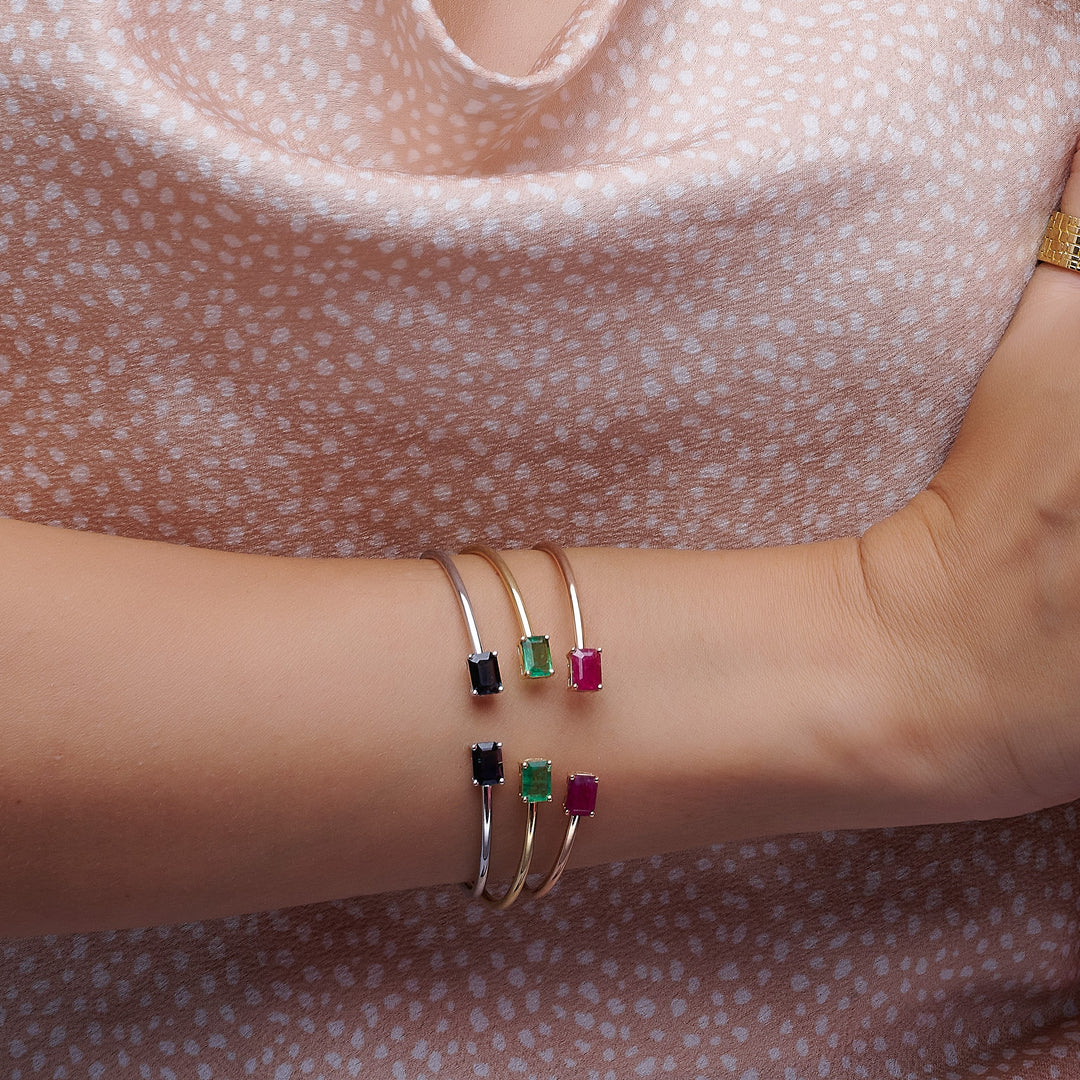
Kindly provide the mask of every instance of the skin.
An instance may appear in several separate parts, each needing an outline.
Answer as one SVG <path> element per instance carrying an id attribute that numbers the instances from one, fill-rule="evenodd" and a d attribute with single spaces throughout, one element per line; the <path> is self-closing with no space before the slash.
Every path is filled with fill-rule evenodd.
<path id="1" fill-rule="evenodd" d="M 955 809 L 971 817 L 999 816 L 1076 799 L 1080 789 L 1076 778 L 1080 739 L 1080 478 L 1080 274 L 1040 263 L 997 352 L 979 382 L 952 451 L 934 481 L 907 508 L 870 530 L 861 543 L 868 593 L 897 656 L 906 660 L 907 678 L 926 706 L 910 723 L 909 740 L 933 746 L 938 769 L 981 778 L 987 786 L 982 798 L 967 786 Z M 1079 153 L 1061 203 L 1063 211 L 1080 217 Z"/>
<path id="2" fill-rule="evenodd" d="M 578 6 L 578 0 L 547 0 L 543 3 L 524 3 L 520 0 L 436 0 L 433 6 L 451 37 L 463 52 L 484 68 L 510 75 L 518 76 L 527 74 L 546 46 L 568 21 Z"/>

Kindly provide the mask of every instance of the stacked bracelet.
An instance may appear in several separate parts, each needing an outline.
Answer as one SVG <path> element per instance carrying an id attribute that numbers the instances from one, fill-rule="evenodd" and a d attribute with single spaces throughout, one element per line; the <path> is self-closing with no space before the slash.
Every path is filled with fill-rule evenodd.
<path id="1" fill-rule="evenodd" d="M 504 783 L 502 743 L 494 741 L 472 743 L 472 783 L 481 791 L 481 840 L 478 870 L 475 880 L 463 886 L 473 897 L 480 898 L 500 910 L 510 907 L 526 888 L 533 854 L 538 806 L 551 800 L 551 760 L 531 758 L 520 763 L 521 798 L 527 805 L 526 829 L 517 871 L 506 892 L 496 896 L 486 887 L 490 865 L 494 788 Z M 479 555 L 494 568 L 513 604 L 521 630 L 519 645 L 522 676 L 531 679 L 548 677 L 554 673 L 548 636 L 533 634 L 525 604 L 513 574 L 499 553 L 486 545 L 467 546 L 461 553 Z M 453 585 L 463 613 L 473 649 L 467 659 L 473 695 L 489 695 L 503 691 L 496 651 L 484 651 L 468 593 L 451 555 L 441 548 L 424 551 L 420 557 L 438 562 Z M 575 628 L 575 646 L 567 654 L 569 688 L 579 691 L 601 690 L 601 649 L 585 647 L 583 625 L 574 576 L 564 552 L 556 545 L 542 542 L 535 547 L 554 558 L 568 591 Z M 557 885 L 569 860 L 581 817 L 594 817 L 598 780 L 594 774 L 580 773 L 569 775 L 564 810 L 569 819 L 558 855 L 550 871 L 530 892 L 537 897 L 545 896 Z"/>
<path id="2" fill-rule="evenodd" d="M 534 549 L 543 551 L 552 556 L 559 568 L 569 595 L 575 630 L 575 647 L 567 653 L 569 688 L 576 691 L 598 691 L 602 688 L 601 649 L 585 647 L 583 624 L 574 576 L 567 557 L 561 548 L 553 544 L 544 542 L 534 545 Z"/>
<path id="3" fill-rule="evenodd" d="M 420 559 L 432 559 L 441 565 L 454 587 L 464 615 L 474 652 L 468 655 L 468 666 L 473 696 L 500 693 L 503 689 L 496 652 L 483 649 L 465 585 L 449 553 L 442 550 L 428 550 L 421 554 Z"/>

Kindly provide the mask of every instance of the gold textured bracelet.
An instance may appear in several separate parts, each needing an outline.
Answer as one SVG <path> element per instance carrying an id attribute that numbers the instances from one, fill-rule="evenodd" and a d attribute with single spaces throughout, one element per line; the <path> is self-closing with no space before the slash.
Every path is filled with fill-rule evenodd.
<path id="1" fill-rule="evenodd" d="M 1080 271 L 1080 218 L 1068 215 L 1059 211 L 1052 215 L 1047 225 L 1038 255 L 1040 261 L 1075 271 Z"/>

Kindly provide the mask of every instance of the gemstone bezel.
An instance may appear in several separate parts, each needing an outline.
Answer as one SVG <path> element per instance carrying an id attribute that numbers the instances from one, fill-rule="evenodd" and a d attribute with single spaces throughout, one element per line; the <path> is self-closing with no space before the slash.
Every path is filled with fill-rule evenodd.
<path id="1" fill-rule="evenodd" d="M 501 742 L 486 741 L 474 743 L 471 748 L 474 786 L 492 786 L 504 783 L 504 769 Z"/>
<path id="2" fill-rule="evenodd" d="M 583 816 L 594 817 L 598 785 L 598 778 L 592 774 L 570 774 L 567 779 L 567 790 L 564 806 L 565 813 L 576 816 Z"/>
<path id="3" fill-rule="evenodd" d="M 570 689 L 580 692 L 594 692 L 602 689 L 601 648 L 580 647 L 572 649 L 567 653 L 568 669 L 568 685 Z"/>
<path id="4" fill-rule="evenodd" d="M 522 636 L 519 643 L 521 670 L 522 675 L 527 678 L 545 678 L 554 674 L 554 667 L 548 635 Z"/>
<path id="5" fill-rule="evenodd" d="M 503 688 L 496 651 L 469 654 L 468 662 L 472 696 L 486 696 L 502 692 Z"/>
<path id="6" fill-rule="evenodd" d="M 520 763 L 521 783 L 521 799 L 527 803 L 537 803 L 550 802 L 552 798 L 552 784 L 551 761 L 546 759 L 528 759 Z"/>

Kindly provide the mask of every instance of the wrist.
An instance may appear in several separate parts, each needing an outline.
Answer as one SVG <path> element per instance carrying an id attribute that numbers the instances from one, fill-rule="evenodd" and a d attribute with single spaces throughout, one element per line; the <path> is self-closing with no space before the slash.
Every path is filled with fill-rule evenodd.
<path id="1" fill-rule="evenodd" d="M 1069 749 L 1056 743 L 1054 713 L 1063 699 L 1060 683 L 1076 667 L 1062 651 L 1038 583 L 1049 571 L 1039 553 L 1037 515 L 956 517 L 957 504 L 932 489 L 920 494 L 899 512 L 869 531 L 860 541 L 860 559 L 866 600 L 890 656 L 893 675 L 880 753 L 901 786 L 909 807 L 897 821 L 913 823 L 1015 816 L 1073 797 Z M 1075 700 L 1074 686 L 1065 700 Z"/>
<path id="2" fill-rule="evenodd" d="M 845 541 L 783 548 L 712 552 L 581 549 L 572 552 L 591 641 L 604 647 L 605 689 L 591 701 L 569 693 L 556 721 L 549 712 L 543 725 L 591 742 L 603 786 L 604 814 L 618 818 L 618 830 L 592 829 L 581 853 L 598 861 L 725 840 L 816 829 L 893 824 L 911 813 L 921 787 L 888 763 L 888 720 L 896 714 L 905 687 L 897 684 L 892 646 L 865 600 L 855 543 Z M 551 579 L 534 583 L 540 592 L 562 603 L 550 565 L 537 568 Z M 552 611 L 552 626 L 566 624 L 569 612 Z M 528 561 L 530 553 L 510 553 L 509 558 Z"/>

